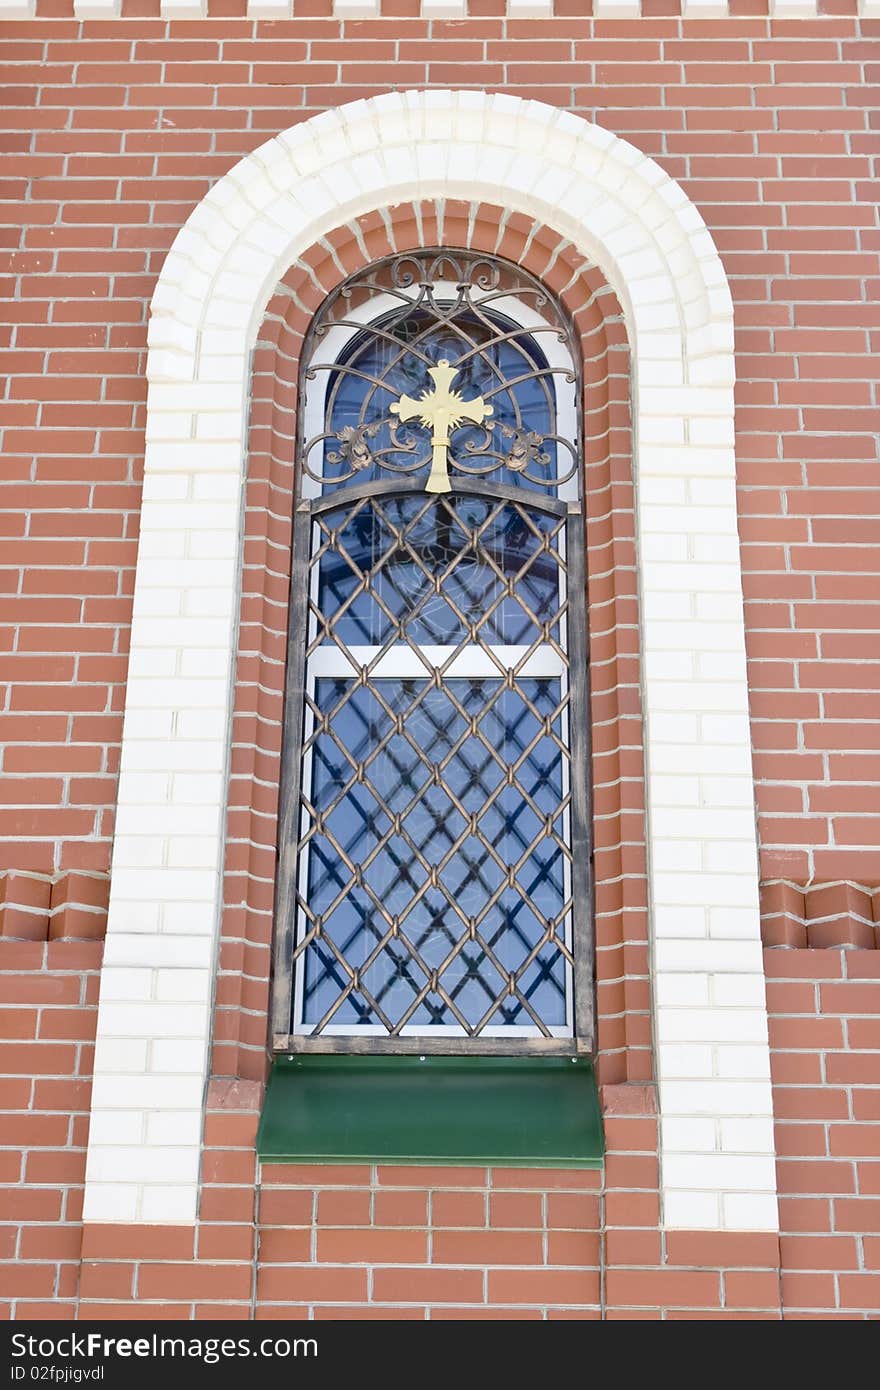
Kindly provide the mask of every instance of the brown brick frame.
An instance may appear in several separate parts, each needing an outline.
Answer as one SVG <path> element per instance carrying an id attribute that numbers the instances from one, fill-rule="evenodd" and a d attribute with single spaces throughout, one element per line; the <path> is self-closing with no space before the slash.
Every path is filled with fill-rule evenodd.
<path id="1" fill-rule="evenodd" d="M 639 633 L 629 401 L 629 352 L 621 309 L 605 278 L 558 235 L 496 207 L 450 202 L 429 202 L 379 211 L 342 227 L 316 245 L 289 269 L 269 302 L 254 357 L 245 511 L 243 576 L 233 726 L 223 909 L 212 1074 L 261 1080 L 265 1074 L 268 1001 L 291 533 L 297 381 L 301 348 L 312 314 L 341 279 L 382 256 L 437 243 L 495 253 L 523 265 L 563 302 L 576 326 L 584 362 L 585 483 L 592 712 L 600 1074 L 603 1082 L 646 1081 L 651 1075 L 644 801 L 644 764 L 639 689 Z"/>

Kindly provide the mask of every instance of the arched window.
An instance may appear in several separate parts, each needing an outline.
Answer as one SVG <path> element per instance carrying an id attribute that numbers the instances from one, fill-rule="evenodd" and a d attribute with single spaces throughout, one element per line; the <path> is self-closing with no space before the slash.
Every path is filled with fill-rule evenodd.
<path id="1" fill-rule="evenodd" d="M 587 675 L 578 378 L 568 323 L 545 289 L 517 266 L 468 253 L 429 251 L 381 261 L 348 280 L 325 302 L 312 327 L 303 357 L 278 876 L 273 1034 L 276 1051 L 588 1053 L 594 1044 Z"/>

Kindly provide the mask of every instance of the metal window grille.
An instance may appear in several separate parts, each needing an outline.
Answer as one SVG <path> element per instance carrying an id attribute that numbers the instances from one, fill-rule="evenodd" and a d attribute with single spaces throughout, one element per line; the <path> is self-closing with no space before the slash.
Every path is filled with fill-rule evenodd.
<path id="1" fill-rule="evenodd" d="M 494 258 L 428 250 L 383 261 L 345 282 L 320 310 L 305 346 L 301 382 L 278 875 L 273 1030 L 276 1051 L 572 1053 L 593 1051 L 594 1031 L 587 654 L 577 361 L 569 323 L 542 285 L 519 268 Z"/>

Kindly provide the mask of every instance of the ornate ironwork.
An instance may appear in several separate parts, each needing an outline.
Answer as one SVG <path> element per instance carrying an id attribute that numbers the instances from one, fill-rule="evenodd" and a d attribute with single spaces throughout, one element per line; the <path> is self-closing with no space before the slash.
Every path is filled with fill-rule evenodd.
<path id="1" fill-rule="evenodd" d="M 399 400 L 389 405 L 390 412 L 402 422 L 418 419 L 426 429 L 431 429 L 432 457 L 431 470 L 424 489 L 429 493 L 447 493 L 452 490 L 448 474 L 448 457 L 451 433 L 467 421 L 480 427 L 493 413 L 493 406 L 486 403 L 480 395 L 466 401 L 456 392 L 451 389 L 451 383 L 459 373 L 459 369 L 451 367 L 447 359 L 441 358 L 436 366 L 428 369 L 428 376 L 432 379 L 433 389 L 423 391 L 417 400 L 403 393 Z"/>
<path id="2" fill-rule="evenodd" d="M 576 477 L 580 439 L 556 429 L 556 381 L 577 382 L 570 358 L 563 364 L 551 361 L 546 349 L 554 342 L 567 345 L 571 335 L 566 319 L 542 285 L 520 268 L 486 257 L 426 251 L 383 261 L 343 284 L 324 305 L 306 348 L 305 394 L 324 397 L 320 428 L 302 431 L 299 456 L 305 476 L 322 487 L 343 485 L 366 468 L 372 477 L 417 474 L 432 464 L 430 491 L 439 490 L 448 466 L 463 476 L 508 482 L 512 468 L 531 486 L 552 490 Z M 413 402 L 433 399 L 435 412 L 443 412 L 443 390 L 435 373 L 447 363 L 458 382 L 454 403 L 459 411 L 441 445 L 442 415 L 415 411 Z M 358 388 L 357 409 L 339 426 L 339 401 L 351 395 L 352 383 Z M 344 349 L 324 357 L 322 345 L 340 341 L 330 330 L 350 330 L 351 339 Z M 511 318 L 512 300 L 541 316 L 528 326 Z M 382 307 L 366 326 L 358 311 L 372 300 Z M 525 450 L 507 445 L 509 438 L 529 441 Z M 428 439 L 412 419 L 418 419 L 432 433 Z"/>
<path id="3" fill-rule="evenodd" d="M 303 416 L 324 429 L 300 436 L 300 490 L 296 510 L 277 902 L 274 1040 L 280 1050 L 584 1051 L 593 1046 L 593 1010 L 585 630 L 582 519 L 575 466 L 580 442 L 558 429 L 557 383 L 574 377 L 566 355 L 541 349 L 541 325 L 570 350 L 570 331 L 543 287 L 515 267 L 484 257 L 425 252 L 383 262 L 347 282 L 322 308 L 307 346 Z M 512 320 L 518 306 L 533 310 L 528 328 Z"/>

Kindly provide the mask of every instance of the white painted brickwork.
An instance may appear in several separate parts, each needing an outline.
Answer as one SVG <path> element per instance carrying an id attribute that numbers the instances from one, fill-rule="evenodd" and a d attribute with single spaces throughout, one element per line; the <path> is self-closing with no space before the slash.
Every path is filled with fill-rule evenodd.
<path id="1" fill-rule="evenodd" d="M 521 18 L 551 18 L 553 14 L 553 5 L 552 0 L 507 0 L 507 16 L 514 19 Z"/>
<path id="2" fill-rule="evenodd" d="M 378 17 L 381 13 L 380 0 L 333 0 L 333 10 L 334 16 L 341 19 Z M 248 15 L 253 11 L 249 2 Z"/>
<path id="3" fill-rule="evenodd" d="M 146 473 L 105 969 L 103 973 L 86 1202 L 87 1221 L 191 1221 L 196 1213 L 199 1126 L 208 1050 L 217 930 L 239 566 L 241 491 L 250 350 L 272 289 L 291 262 L 331 229 L 377 207 L 437 196 L 500 202 L 555 229 L 604 270 L 624 305 L 633 347 L 653 943 L 665 1223 L 674 1227 L 774 1229 L 776 1216 L 767 1026 L 759 931 L 758 882 L 734 483 L 732 306 L 723 268 L 701 217 L 677 184 L 633 146 L 569 113 L 509 96 L 435 91 L 388 95 L 325 112 L 273 139 L 236 166 L 198 206 L 174 242 L 153 299 Z"/>
<path id="4" fill-rule="evenodd" d="M 467 0 L 421 0 L 421 16 L 426 19 L 461 19 L 466 18 L 468 13 Z"/>
<path id="5" fill-rule="evenodd" d="M 73 0 L 74 16 L 78 19 L 86 20 L 91 19 L 107 19 L 122 16 L 122 0 Z"/>
<path id="6" fill-rule="evenodd" d="M 292 0 L 247 0 L 247 17 L 253 19 L 281 19 L 291 17 L 293 12 Z"/>
<path id="7" fill-rule="evenodd" d="M 639 18 L 641 14 L 641 0 L 593 0 L 593 17 L 599 21 Z M 73 0 L 74 16 L 79 19 L 104 19 L 123 16 L 123 0 Z M 160 16 L 167 19 L 194 19 L 209 17 L 208 0 L 160 0 Z M 768 0 L 770 17 L 790 19 L 819 17 L 818 0 Z M 290 17 L 295 13 L 295 0 L 247 0 L 247 18 L 269 20 Z M 682 19 L 724 18 L 729 14 L 728 0 L 681 0 Z M 423 18 L 465 18 L 469 16 L 468 0 L 421 0 L 420 10 Z M 340 19 L 377 17 L 381 15 L 381 0 L 333 0 L 333 14 Z M 507 0 L 507 13 L 510 18 L 553 18 L 553 0 Z M 37 0 L 0 0 L 0 18 L 32 18 L 38 11 Z M 858 0 L 858 13 L 863 18 L 876 17 L 880 12 L 880 0 Z"/>
<path id="8" fill-rule="evenodd" d="M 614 19 L 615 20 L 636 18 L 640 17 L 641 5 L 641 0 L 593 0 L 593 17 L 598 20 Z"/>
<path id="9" fill-rule="evenodd" d="M 207 0 L 160 0 L 160 14 L 162 18 L 173 19 L 189 19 L 206 17 L 208 12 Z"/>
<path id="10" fill-rule="evenodd" d="M 818 16 L 818 0 L 769 0 L 769 13 L 771 18 L 780 19 L 815 18 Z"/>

